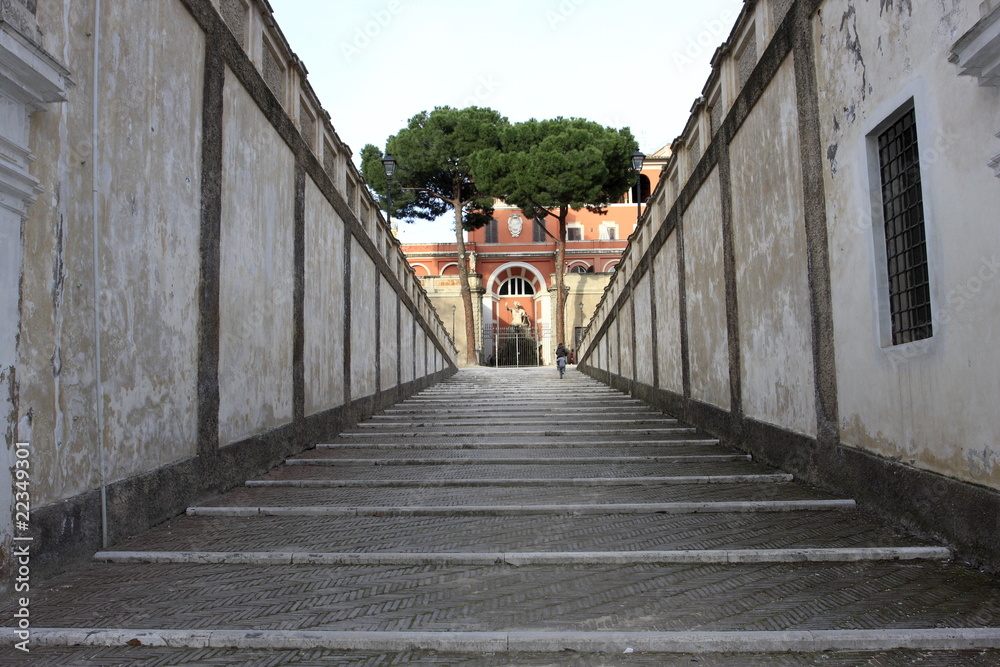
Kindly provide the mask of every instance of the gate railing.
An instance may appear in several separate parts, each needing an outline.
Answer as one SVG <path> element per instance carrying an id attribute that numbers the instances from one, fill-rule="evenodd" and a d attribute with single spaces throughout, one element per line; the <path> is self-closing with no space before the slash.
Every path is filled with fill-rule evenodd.
<path id="1" fill-rule="evenodd" d="M 542 347 L 548 339 L 548 328 L 540 325 L 520 326 L 508 326 L 486 325 L 483 329 L 483 344 L 480 364 L 487 366 L 498 366 L 515 367 L 543 365 L 545 356 Z"/>

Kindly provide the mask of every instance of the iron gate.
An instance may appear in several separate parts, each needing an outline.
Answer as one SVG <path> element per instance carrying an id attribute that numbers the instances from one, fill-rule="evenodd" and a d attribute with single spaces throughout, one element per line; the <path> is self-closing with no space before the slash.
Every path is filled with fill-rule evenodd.
<path id="1" fill-rule="evenodd" d="M 544 356 L 542 347 L 547 339 L 547 330 L 540 325 L 522 326 L 507 326 L 485 325 L 483 332 L 483 352 L 481 363 L 487 366 L 505 366 L 510 367 L 544 365 Z"/>

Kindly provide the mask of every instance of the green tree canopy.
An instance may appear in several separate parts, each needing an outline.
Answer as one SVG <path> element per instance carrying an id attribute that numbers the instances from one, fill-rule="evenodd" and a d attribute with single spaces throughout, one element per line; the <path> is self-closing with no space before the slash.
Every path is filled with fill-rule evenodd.
<path id="1" fill-rule="evenodd" d="M 459 269 L 461 295 L 465 313 L 466 363 L 473 364 L 476 360 L 476 336 L 468 268 L 465 252 L 463 230 L 474 230 L 486 224 L 493 216 L 493 198 L 479 189 L 473 171 L 473 155 L 484 151 L 500 149 L 502 133 L 509 124 L 506 118 L 492 109 L 476 107 L 457 109 L 446 106 L 412 116 L 406 127 L 387 139 L 386 149 L 398 163 L 392 182 L 392 216 L 412 221 L 416 219 L 433 220 L 453 209 L 455 215 L 456 257 Z M 369 144 L 362 149 L 362 175 L 379 197 L 383 208 L 388 208 L 388 184 L 381 161 L 384 156 L 381 150 Z"/>
<path id="2" fill-rule="evenodd" d="M 565 295 L 564 285 L 566 226 L 568 211 L 585 208 L 603 215 L 608 204 L 618 201 L 635 181 L 636 175 L 631 165 L 631 156 L 637 149 L 637 144 L 628 128 L 614 129 L 584 119 L 559 117 L 551 120 L 531 120 L 504 128 L 500 148 L 486 148 L 473 157 L 478 188 L 521 209 L 531 218 L 551 216 L 559 221 L 556 258 L 556 321 L 555 336 L 558 342 L 565 342 Z"/>
<path id="3" fill-rule="evenodd" d="M 529 216 L 549 214 L 558 217 L 560 207 L 575 210 L 585 208 L 602 213 L 607 205 L 620 199 L 634 183 L 635 174 L 631 167 L 631 157 L 638 146 L 628 128 L 614 129 L 584 119 L 559 117 L 551 120 L 531 120 L 505 128 L 499 148 L 487 149 L 475 155 L 477 182 L 480 188 L 523 210 Z"/>
<path id="4" fill-rule="evenodd" d="M 406 127 L 387 139 L 386 150 L 395 157 L 398 167 L 392 183 L 393 216 L 412 222 L 417 219 L 435 220 L 454 208 L 461 213 L 461 228 L 471 231 L 484 225 L 492 218 L 493 198 L 482 193 L 477 187 L 472 171 L 471 156 L 483 150 L 500 148 L 502 131 L 509 125 L 507 119 L 493 109 L 476 107 L 461 109 L 438 107 L 431 112 L 423 111 L 412 117 Z M 381 162 L 384 156 L 381 150 L 370 144 L 362 148 L 362 175 L 378 196 L 384 210 L 387 206 L 387 182 Z"/>

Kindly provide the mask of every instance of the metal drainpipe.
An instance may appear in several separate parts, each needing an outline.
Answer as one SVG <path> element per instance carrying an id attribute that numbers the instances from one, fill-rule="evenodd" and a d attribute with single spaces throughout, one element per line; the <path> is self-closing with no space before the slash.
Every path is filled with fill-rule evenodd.
<path id="1" fill-rule="evenodd" d="M 94 312 L 97 433 L 100 471 L 102 543 L 104 549 L 109 548 L 107 510 L 107 490 L 106 457 L 104 435 L 102 356 L 100 293 L 100 275 L 99 252 L 100 231 L 98 178 L 99 98 L 99 68 L 101 28 L 101 0 L 95 0 L 95 17 L 92 83 L 93 87 L 92 150 L 91 154 L 92 184 L 93 256 Z"/>

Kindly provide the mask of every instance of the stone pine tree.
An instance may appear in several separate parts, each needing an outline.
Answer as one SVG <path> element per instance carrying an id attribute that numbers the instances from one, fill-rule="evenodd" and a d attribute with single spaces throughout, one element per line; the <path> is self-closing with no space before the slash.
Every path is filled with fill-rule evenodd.
<path id="1" fill-rule="evenodd" d="M 474 157 L 478 185 L 481 190 L 523 210 L 529 218 L 552 217 L 558 221 L 556 261 L 556 321 L 554 334 L 557 342 L 565 342 L 565 290 L 564 286 L 566 222 L 569 211 L 584 208 L 603 215 L 608 204 L 618 201 L 630 188 L 635 179 L 635 173 L 631 166 L 631 156 L 637 149 L 637 144 L 628 128 L 614 129 L 584 119 L 560 118 L 539 121 L 534 119 L 507 127 L 504 131 L 500 149 L 485 149 Z"/>
<path id="2" fill-rule="evenodd" d="M 463 232 L 478 229 L 492 219 L 494 199 L 478 189 L 473 173 L 471 156 L 482 151 L 499 149 L 502 131 L 509 125 L 507 119 L 492 109 L 475 107 L 461 109 L 438 107 L 430 112 L 422 112 L 412 117 L 406 126 L 387 140 L 386 149 L 398 163 L 392 184 L 393 215 L 411 221 L 415 219 L 434 220 L 452 209 L 454 213 L 461 298 L 465 315 L 466 363 L 476 364 L 476 331 Z M 362 174 L 386 205 L 387 185 L 381 161 L 384 154 L 376 147 L 368 144 L 362 151 Z"/>

